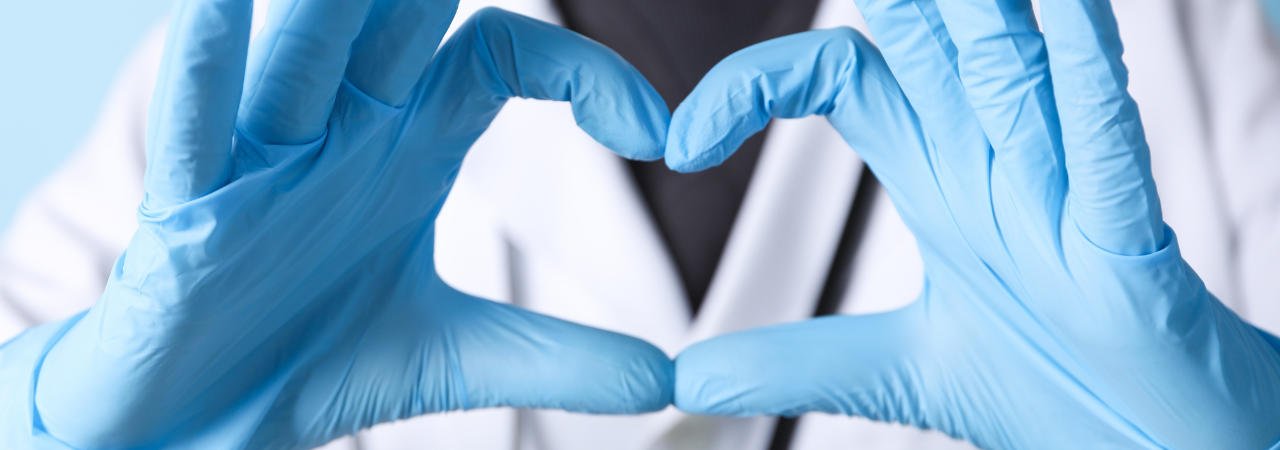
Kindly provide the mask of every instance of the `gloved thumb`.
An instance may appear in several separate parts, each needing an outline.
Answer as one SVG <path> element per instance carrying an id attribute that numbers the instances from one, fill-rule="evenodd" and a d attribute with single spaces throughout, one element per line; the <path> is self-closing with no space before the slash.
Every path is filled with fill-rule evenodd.
<path id="1" fill-rule="evenodd" d="M 750 330 L 718 337 L 692 346 L 676 357 L 676 375 L 675 406 L 689 413 L 734 416 L 776 415 L 794 416 L 813 411 L 866 417 L 875 420 L 920 424 L 921 387 L 913 373 L 919 373 L 916 330 L 921 308 L 914 305 L 902 310 L 880 314 L 860 316 L 830 316 L 803 322 Z"/>
<path id="2" fill-rule="evenodd" d="M 465 384 L 461 405 L 463 409 L 505 406 L 509 407 L 559 409 L 577 412 L 604 414 L 633 414 L 661 410 L 672 403 L 674 370 L 672 360 L 659 349 L 643 340 L 542 315 L 508 305 L 478 300 L 473 322 L 454 331 L 461 377 Z"/>

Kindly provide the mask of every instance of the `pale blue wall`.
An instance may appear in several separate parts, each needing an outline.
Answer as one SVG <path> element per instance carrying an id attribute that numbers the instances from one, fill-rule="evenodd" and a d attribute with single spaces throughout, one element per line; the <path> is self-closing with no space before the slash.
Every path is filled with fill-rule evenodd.
<path id="1" fill-rule="evenodd" d="M 173 0 L 0 0 L 0 229 L 7 227 L 21 198 L 28 193 L 61 162 L 87 133 L 114 75 L 143 35 L 168 13 Z"/>

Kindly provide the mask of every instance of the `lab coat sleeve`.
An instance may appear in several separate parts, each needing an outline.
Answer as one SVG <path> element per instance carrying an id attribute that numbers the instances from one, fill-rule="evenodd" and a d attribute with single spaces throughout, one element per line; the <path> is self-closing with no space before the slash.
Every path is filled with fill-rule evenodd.
<path id="1" fill-rule="evenodd" d="M 1235 236 L 1236 272 L 1244 316 L 1258 326 L 1273 333 L 1280 333 L 1280 270 L 1280 102 L 1280 38 L 1269 24 L 1264 7 L 1260 1 L 1236 1 L 1224 3 L 1219 0 L 1202 0 L 1200 20 L 1213 20 L 1212 24 L 1201 24 L 1194 37 L 1199 41 L 1198 65 L 1204 80 L 1217 166 Z"/>
<path id="2" fill-rule="evenodd" d="M 107 96 L 100 116 L 87 137 L 66 163 L 24 200 L 10 226 L 0 240 L 0 342 L 10 339 L 27 327 L 66 318 L 90 306 L 101 293 L 110 269 L 137 227 L 135 212 L 142 199 L 142 179 L 145 166 L 145 132 L 148 108 L 163 47 L 164 29 L 161 25 L 152 31 L 127 62 Z"/>
<path id="3" fill-rule="evenodd" d="M 500 215 L 478 184 L 480 180 L 471 175 L 478 170 L 486 169 L 467 159 L 436 221 L 436 243 L 435 256 L 437 271 L 443 280 L 456 289 L 481 298 L 508 303 L 512 301 L 512 266 L 510 244 L 504 233 Z"/>

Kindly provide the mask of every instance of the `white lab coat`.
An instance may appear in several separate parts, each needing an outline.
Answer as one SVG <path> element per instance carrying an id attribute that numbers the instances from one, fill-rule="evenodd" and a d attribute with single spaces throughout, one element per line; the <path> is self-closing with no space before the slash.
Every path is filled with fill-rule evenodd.
<path id="1" fill-rule="evenodd" d="M 679 278 L 622 160 L 576 128 L 567 104 L 512 100 L 472 150 L 438 222 L 437 259 L 443 279 L 464 291 L 570 320 L 643 338 L 673 355 L 691 343 L 727 332 L 804 319 L 813 309 L 857 185 L 860 162 L 822 118 L 779 121 L 771 131 L 701 313 L 691 321 Z M 1184 255 L 1218 297 L 1258 326 L 1280 332 L 1280 176 L 1280 43 L 1268 28 L 1257 0 L 1114 0 L 1132 76 L 1131 91 L 1141 106 L 1166 220 L 1178 233 Z M 136 227 L 133 211 L 141 199 L 145 118 L 162 46 L 163 30 L 156 30 L 127 65 L 106 103 L 103 116 L 79 152 L 25 203 L 0 245 L 0 340 L 34 324 L 59 319 L 89 306 L 99 296 L 108 271 Z M 659 413 L 628 417 L 498 409 L 427 416 L 380 426 L 325 447 L 334 450 L 467 449 L 573 450 L 622 449 L 765 449 L 774 421 L 767 418 L 736 419 L 687 416 L 671 408 Z M 899 308 L 916 298 L 922 283 L 922 265 L 913 239 L 883 192 L 875 203 L 842 312 L 861 313 Z M 794 449 L 967 449 L 971 446 L 936 433 L 852 418 L 809 414 L 798 428 Z M 552 22 L 558 21 L 549 0 L 462 1 L 460 20 L 487 3 Z M 823 0 L 814 28 L 848 25 L 866 31 L 852 0 Z"/>

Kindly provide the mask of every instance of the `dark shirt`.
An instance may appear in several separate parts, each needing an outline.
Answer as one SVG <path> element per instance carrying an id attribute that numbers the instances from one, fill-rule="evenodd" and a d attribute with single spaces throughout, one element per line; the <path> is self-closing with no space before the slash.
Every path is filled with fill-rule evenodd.
<path id="1" fill-rule="evenodd" d="M 819 0 L 556 0 L 566 26 L 613 49 L 635 66 L 651 83 L 673 111 L 716 63 L 736 51 L 760 42 L 810 29 Z M 664 162 L 628 162 L 631 172 L 681 277 L 692 313 L 698 312 L 714 275 L 761 151 L 766 131 L 747 140 L 738 151 L 721 166 L 693 174 L 681 174 L 668 170 Z"/>

